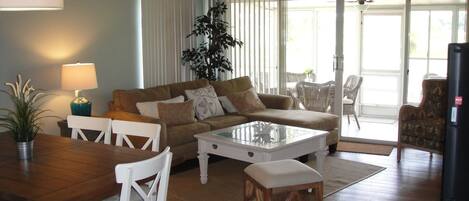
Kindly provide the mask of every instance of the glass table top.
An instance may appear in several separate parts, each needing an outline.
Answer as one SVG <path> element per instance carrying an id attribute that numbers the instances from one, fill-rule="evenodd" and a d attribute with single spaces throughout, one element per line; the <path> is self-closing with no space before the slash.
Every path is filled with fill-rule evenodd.
<path id="1" fill-rule="evenodd" d="M 294 143 L 300 141 L 310 138 L 321 136 L 328 133 L 325 131 L 302 128 L 271 123 L 267 122 L 256 121 L 224 129 L 213 131 L 207 135 L 222 138 L 230 142 L 238 143 L 255 146 L 263 148 L 273 148 L 288 144 Z"/>

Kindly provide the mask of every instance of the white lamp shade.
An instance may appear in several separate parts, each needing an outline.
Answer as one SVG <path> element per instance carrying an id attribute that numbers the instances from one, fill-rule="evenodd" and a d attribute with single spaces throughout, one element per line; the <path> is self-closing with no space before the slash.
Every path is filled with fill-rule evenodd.
<path id="1" fill-rule="evenodd" d="M 67 90 L 79 90 L 94 89 L 98 87 L 96 73 L 95 65 L 92 63 L 79 63 L 75 64 L 63 64 L 61 72 L 61 81 L 62 89 Z"/>
<path id="2" fill-rule="evenodd" d="M 64 5 L 64 1 L 62 0 L 0 0 L 0 11 L 21 11 L 42 10 L 59 10 L 63 9 Z"/>

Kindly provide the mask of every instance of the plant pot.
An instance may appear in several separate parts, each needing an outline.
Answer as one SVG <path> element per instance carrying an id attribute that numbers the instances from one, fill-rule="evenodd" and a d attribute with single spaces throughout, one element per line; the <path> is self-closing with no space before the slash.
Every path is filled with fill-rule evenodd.
<path id="1" fill-rule="evenodd" d="M 27 142 L 17 142 L 17 144 L 18 158 L 21 160 L 27 160 L 32 158 L 33 154 L 33 149 L 34 141 L 31 141 Z"/>

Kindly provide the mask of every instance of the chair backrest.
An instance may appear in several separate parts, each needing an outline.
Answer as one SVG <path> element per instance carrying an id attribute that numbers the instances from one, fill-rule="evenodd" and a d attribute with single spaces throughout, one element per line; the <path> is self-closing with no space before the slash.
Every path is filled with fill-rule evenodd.
<path id="1" fill-rule="evenodd" d="M 447 79 L 425 79 L 422 83 L 422 94 L 423 96 L 420 105 L 423 108 L 425 117 L 430 118 L 446 118 L 446 114 L 448 105 L 447 90 Z"/>
<path id="2" fill-rule="evenodd" d="M 67 117 L 67 121 L 68 127 L 72 129 L 71 138 L 77 140 L 79 135 L 84 141 L 89 141 L 84 133 L 82 129 L 87 130 L 100 131 L 100 133 L 94 142 L 99 143 L 104 136 L 104 144 L 111 144 L 111 119 L 105 118 L 90 117 L 70 115 Z"/>
<path id="3" fill-rule="evenodd" d="M 112 130 L 116 135 L 116 146 L 122 146 L 124 140 L 128 146 L 135 149 L 134 145 L 128 137 L 129 136 L 134 136 L 143 137 L 148 139 L 141 149 L 145 150 L 151 145 L 151 151 L 157 152 L 159 148 L 160 133 L 161 129 L 161 125 L 157 124 L 137 122 L 128 121 L 114 120 L 112 123 Z"/>
<path id="4" fill-rule="evenodd" d="M 324 83 L 314 83 L 301 81 L 297 83 L 296 88 L 297 88 L 298 98 L 307 110 L 322 112 L 327 112 L 330 106 L 331 108 L 334 97 L 335 82 L 331 81 Z"/>
<path id="5" fill-rule="evenodd" d="M 361 86 L 363 79 L 363 77 L 356 75 L 349 75 L 344 85 L 343 91 L 344 95 L 344 99 L 345 98 L 352 100 L 354 104 L 357 97 L 358 93 L 358 92 Z"/>
<path id="6" fill-rule="evenodd" d="M 119 164 L 115 167 L 116 179 L 116 183 L 122 183 L 120 198 L 120 201 L 130 201 L 132 187 L 144 201 L 166 201 L 170 170 L 172 155 L 168 146 L 162 153 L 152 158 L 138 162 L 123 164 Z M 144 191 L 137 182 L 144 179 L 152 177 L 155 176 L 155 178 L 152 182 L 149 192 Z"/>
<path id="7" fill-rule="evenodd" d="M 297 82 L 304 81 L 306 79 L 307 75 L 303 73 L 297 73 L 287 72 L 286 77 L 287 75 L 287 82 Z"/>

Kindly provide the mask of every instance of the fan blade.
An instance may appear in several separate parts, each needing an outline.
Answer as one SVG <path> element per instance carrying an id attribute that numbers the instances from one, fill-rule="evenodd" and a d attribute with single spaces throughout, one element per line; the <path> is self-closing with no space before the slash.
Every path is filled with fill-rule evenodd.
<path id="1" fill-rule="evenodd" d="M 358 0 L 343 0 L 347 3 L 354 3 L 358 2 Z M 327 0 L 327 2 L 336 2 L 336 0 Z"/>

